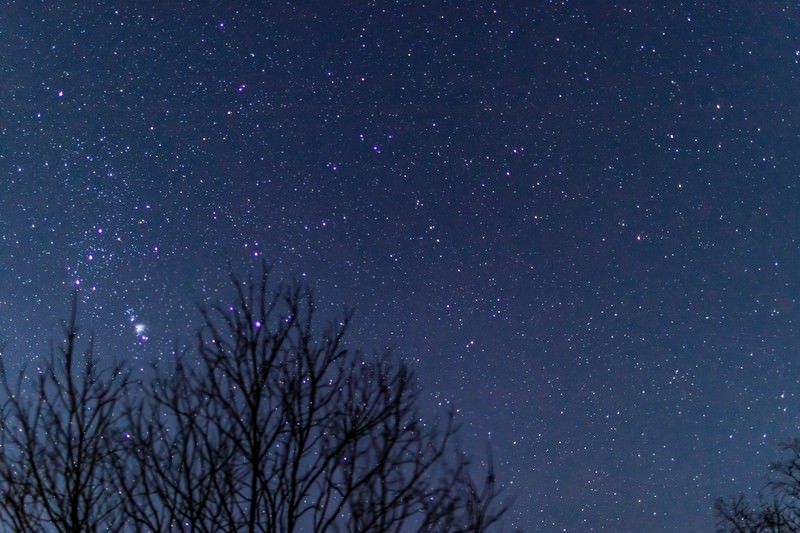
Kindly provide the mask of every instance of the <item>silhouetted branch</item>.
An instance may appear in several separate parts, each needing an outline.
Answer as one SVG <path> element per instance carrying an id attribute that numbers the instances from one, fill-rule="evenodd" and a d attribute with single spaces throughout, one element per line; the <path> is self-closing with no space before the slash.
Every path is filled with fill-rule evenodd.
<path id="1" fill-rule="evenodd" d="M 49 358 L 35 376 L 27 376 L 23 369 L 14 381 L 10 380 L 2 363 L 0 390 L 3 399 L 0 426 L 2 453 L 0 457 L 0 494 L 5 504 L 0 518 L 15 531 L 42 531 L 50 529 L 60 532 L 122 531 L 124 521 L 112 466 L 119 452 L 117 402 L 127 385 L 128 377 L 120 364 L 106 371 L 100 370 L 91 339 L 83 354 L 79 354 L 77 345 L 79 329 L 76 324 L 76 307 L 74 299 L 69 321 L 63 325 L 64 341 L 58 350 L 52 350 Z"/>
<path id="2" fill-rule="evenodd" d="M 791 533 L 800 532 L 800 437 L 782 445 L 784 456 L 781 460 L 770 465 L 770 476 L 767 484 L 754 503 L 749 502 L 743 494 L 729 500 L 717 499 L 714 509 L 717 520 L 717 531 L 721 533 L 760 533 L 764 532 L 777 533 Z"/>

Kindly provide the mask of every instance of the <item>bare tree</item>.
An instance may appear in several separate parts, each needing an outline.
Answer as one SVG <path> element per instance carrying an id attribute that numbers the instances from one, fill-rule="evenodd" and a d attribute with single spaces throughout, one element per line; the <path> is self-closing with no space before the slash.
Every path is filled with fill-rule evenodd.
<path id="1" fill-rule="evenodd" d="M 60 347 L 53 350 L 34 376 L 27 376 L 24 370 L 12 379 L 7 375 L 5 365 L 0 356 L 0 499 L 0 522 L 17 532 L 50 531 L 68 533 L 122 530 L 124 520 L 113 468 L 115 454 L 119 453 L 118 414 L 115 409 L 129 379 L 120 365 L 104 370 L 100 368 L 91 339 L 83 354 L 79 353 L 75 298 L 69 319 L 63 326 L 64 340 Z"/>
<path id="2" fill-rule="evenodd" d="M 729 500 L 719 499 L 715 502 L 715 515 L 717 519 L 717 531 L 721 533 L 793 533 L 800 532 L 800 437 L 782 445 L 783 456 L 780 460 L 770 465 L 768 482 L 759 494 L 755 502 L 748 501 L 743 494 Z"/>
<path id="3" fill-rule="evenodd" d="M 496 525 L 507 509 L 488 456 L 483 481 L 475 481 L 468 458 L 455 444 L 457 429 L 452 411 L 433 424 L 421 414 L 419 390 L 409 367 L 389 355 L 367 356 L 344 342 L 351 314 L 345 311 L 325 329 L 317 330 L 314 301 L 308 287 L 298 282 L 271 290 L 266 267 L 258 278 L 244 281 L 233 276 L 234 304 L 204 308 L 195 350 L 176 350 L 173 364 L 157 364 L 152 379 L 143 379 L 134 393 L 123 365 L 101 366 L 90 339 L 81 353 L 74 300 L 62 343 L 33 373 L 24 371 L 9 377 L 0 357 L 0 524 L 15 532 L 156 532 L 174 530 L 197 532 L 396 532 L 413 530 L 435 532 L 484 532 Z"/>
<path id="4" fill-rule="evenodd" d="M 346 311 L 325 330 L 317 331 L 314 301 L 307 286 L 297 283 L 271 291 L 266 267 L 259 278 L 242 280 L 232 276 L 236 303 L 202 309 L 204 324 L 197 337 L 197 351 L 178 352 L 172 372 L 160 372 L 141 399 L 129 405 L 126 416 L 131 435 L 126 458 L 119 463 L 121 489 L 130 520 L 141 531 L 165 531 L 176 527 L 195 532 L 396 531 L 486 531 L 506 512 L 490 465 L 484 483 L 474 483 L 467 459 L 453 446 L 456 429 L 451 412 L 440 424 L 426 422 L 419 409 L 419 392 L 410 369 L 391 356 L 369 357 L 347 346 L 344 340 L 351 314 Z"/>

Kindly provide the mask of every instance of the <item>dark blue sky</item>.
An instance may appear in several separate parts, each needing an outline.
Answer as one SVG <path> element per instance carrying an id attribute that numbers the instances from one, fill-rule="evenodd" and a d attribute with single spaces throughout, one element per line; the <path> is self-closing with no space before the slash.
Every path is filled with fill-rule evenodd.
<path id="1" fill-rule="evenodd" d="M 83 322 L 98 334 L 98 346 L 139 366 L 164 355 L 197 321 L 195 303 L 224 297 L 226 264 L 244 273 L 263 258 L 282 276 L 302 276 L 313 284 L 325 310 L 347 303 L 357 310 L 351 342 L 372 349 L 394 348 L 418 373 L 429 406 L 454 402 L 460 409 L 464 442 L 478 452 L 491 441 L 500 478 L 518 498 L 510 520 L 530 531 L 696 531 L 711 529 L 711 499 L 757 487 L 778 443 L 798 433 L 798 287 L 800 52 L 800 11 L 782 2 L 569 2 L 244 2 L 116 3 L 102 2 L 5 2 L 0 27 L 0 318 L 8 358 L 19 364 L 45 351 L 76 283 L 81 286 Z"/>

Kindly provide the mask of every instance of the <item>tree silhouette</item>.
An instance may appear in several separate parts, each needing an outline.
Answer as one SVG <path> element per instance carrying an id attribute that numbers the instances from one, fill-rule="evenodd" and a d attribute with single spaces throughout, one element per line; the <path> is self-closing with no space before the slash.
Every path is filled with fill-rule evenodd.
<path id="1" fill-rule="evenodd" d="M 759 493 L 755 502 L 749 501 L 743 494 L 728 500 L 718 499 L 715 503 L 715 515 L 717 519 L 717 531 L 721 533 L 793 533 L 800 532 L 800 437 L 782 445 L 783 457 L 769 466 L 769 477 L 766 485 Z"/>
<path id="2" fill-rule="evenodd" d="M 480 532 L 492 530 L 507 510 L 489 458 L 484 476 L 476 481 L 468 457 L 455 444 L 457 429 L 452 410 L 436 423 L 422 417 L 419 388 L 409 367 L 390 355 L 368 356 L 344 341 L 352 314 L 346 310 L 326 328 L 318 330 L 315 304 L 309 287 L 301 283 L 272 287 L 266 267 L 255 278 L 233 277 L 234 303 L 203 308 L 195 349 L 175 350 L 175 361 L 155 365 L 153 375 L 123 399 L 126 376 L 117 366 L 110 373 L 98 373 L 91 348 L 73 386 L 75 316 L 65 330 L 66 346 L 46 367 L 37 396 L 24 400 L 22 376 L 12 385 L 3 380 L 8 416 L 1 427 L 4 445 L 0 461 L 0 495 L 7 503 L 0 517 L 13 531 L 95 531 L 101 529 L 112 531 L 273 532 L 397 532 L 401 531 Z M 79 470 L 65 450 L 50 458 L 47 449 L 62 432 L 59 447 L 73 442 L 94 464 L 92 471 Z M 86 449 L 66 430 L 75 424 L 94 446 Z M 81 502 L 75 507 L 84 520 L 72 520 L 70 501 Z M 89 425 L 80 417 L 96 412 Z M 65 500 L 63 512 L 51 502 Z"/>
<path id="3" fill-rule="evenodd" d="M 271 293 L 266 268 L 260 279 L 243 281 L 234 278 L 235 304 L 204 309 L 196 356 L 181 353 L 171 374 L 155 380 L 143 399 L 129 406 L 127 419 L 133 436 L 130 456 L 135 459 L 122 465 L 128 515 L 147 530 L 164 530 L 181 523 L 196 531 L 397 531 L 412 524 L 423 530 L 482 531 L 500 517 L 506 508 L 495 504 L 498 492 L 492 475 L 480 492 L 469 477 L 466 460 L 450 446 L 455 430 L 451 413 L 442 426 L 426 424 L 418 410 L 419 392 L 407 367 L 387 357 L 368 358 L 343 343 L 350 317 L 348 312 L 317 336 L 314 326 L 314 302 L 308 287 L 297 283 Z"/>
<path id="4" fill-rule="evenodd" d="M 26 377 L 24 370 L 12 381 L 0 356 L 0 393 L 3 397 L 0 422 L 0 519 L 15 531 L 54 531 L 68 533 L 121 530 L 123 523 L 120 500 L 116 491 L 115 456 L 121 452 L 114 431 L 118 427 L 119 415 L 115 408 L 127 384 L 127 375 L 120 364 L 106 371 L 100 370 L 91 340 L 81 358 L 77 346 L 79 329 L 76 324 L 76 298 L 69 319 L 64 325 L 64 342 L 58 349 L 51 349 L 50 356 L 34 376 Z"/>

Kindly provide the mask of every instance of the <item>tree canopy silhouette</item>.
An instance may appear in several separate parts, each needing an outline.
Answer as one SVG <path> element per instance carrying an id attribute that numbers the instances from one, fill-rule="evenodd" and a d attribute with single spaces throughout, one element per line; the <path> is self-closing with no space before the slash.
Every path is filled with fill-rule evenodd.
<path id="1" fill-rule="evenodd" d="M 108 530 L 120 530 L 124 521 L 117 486 L 118 475 L 113 465 L 114 456 L 121 452 L 113 441 L 122 419 L 118 403 L 128 384 L 128 374 L 120 364 L 101 370 L 91 339 L 82 355 L 77 344 L 79 330 L 76 324 L 76 297 L 69 320 L 63 324 L 64 341 L 53 350 L 32 376 L 23 371 L 13 380 L 6 374 L 4 362 L 0 357 L 0 394 L 3 400 L 0 412 L 0 521 L 16 532 L 55 530 L 60 533 Z"/>
<path id="2" fill-rule="evenodd" d="M 769 474 L 767 483 L 754 500 L 749 500 L 742 494 L 727 500 L 720 498 L 716 500 L 714 509 L 717 520 L 717 532 L 722 533 L 800 533 L 800 438 L 796 438 L 782 445 L 783 455 L 779 460 L 769 465 Z"/>
<path id="3" fill-rule="evenodd" d="M 177 350 L 174 361 L 156 364 L 152 378 L 130 387 L 130 377 L 122 365 L 100 369 L 91 342 L 81 358 L 76 357 L 78 334 L 74 310 L 64 328 L 65 342 L 33 376 L 23 370 L 14 380 L 2 372 L 2 418 L 0 428 L 0 521 L 12 531 L 98 531 L 289 532 L 298 531 L 397 532 L 401 531 L 480 532 L 496 527 L 507 509 L 490 462 L 477 481 L 467 456 L 456 445 L 457 428 L 452 410 L 433 423 L 421 414 L 420 391 L 408 366 L 390 355 L 370 356 L 344 342 L 352 314 L 346 311 L 325 328 L 319 329 L 311 289 L 303 283 L 272 285 L 265 267 L 258 276 L 245 279 L 232 276 L 233 302 L 203 308 L 194 349 Z"/>

